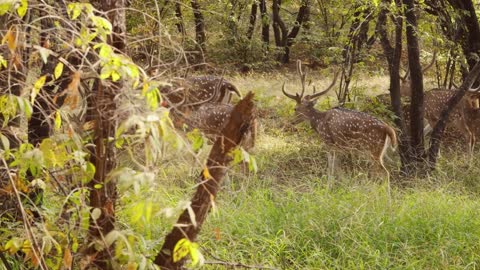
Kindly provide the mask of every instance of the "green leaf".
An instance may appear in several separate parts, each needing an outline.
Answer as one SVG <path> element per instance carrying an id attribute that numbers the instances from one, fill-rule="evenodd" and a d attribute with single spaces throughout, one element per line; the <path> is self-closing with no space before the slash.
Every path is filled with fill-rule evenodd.
<path id="1" fill-rule="evenodd" d="M 5 0 L 0 3 L 0 16 L 5 14 L 10 11 L 10 10 L 13 6 L 13 4 L 17 1 L 15 0 Z"/>
<path id="2" fill-rule="evenodd" d="M 133 212 L 131 216 L 131 223 L 135 224 L 136 223 L 140 220 L 143 215 L 145 206 L 145 203 L 142 201 L 138 203 L 133 207 Z"/>
<path id="3" fill-rule="evenodd" d="M 121 235 L 121 233 L 115 230 L 111 230 L 105 237 L 105 242 L 107 246 L 111 246 Z"/>
<path id="4" fill-rule="evenodd" d="M 193 131 L 189 132 L 186 134 L 187 138 L 191 144 L 193 152 L 197 152 L 203 147 L 204 143 L 204 139 L 201 133 L 198 129 L 194 129 Z"/>
<path id="5" fill-rule="evenodd" d="M 80 3 L 69 3 L 67 7 L 67 12 L 71 19 L 73 20 L 77 19 L 80 15 L 82 10 L 82 4 Z"/>
<path id="6" fill-rule="evenodd" d="M 151 201 L 147 201 L 145 209 L 145 219 L 148 225 L 148 223 L 150 223 L 152 215 L 153 209 L 153 202 Z"/>
<path id="7" fill-rule="evenodd" d="M 102 213 L 101 209 L 97 208 L 94 208 L 91 213 L 91 216 L 93 220 L 97 220 L 101 215 Z"/>
<path id="8" fill-rule="evenodd" d="M 55 79 L 58 79 L 61 75 L 63 71 L 64 65 L 62 62 L 59 62 L 56 66 L 54 70 L 54 75 Z"/>
<path id="9" fill-rule="evenodd" d="M 113 71 L 110 66 L 105 66 L 101 69 L 100 78 L 100 79 L 104 80 L 110 77 Z"/>
<path id="10" fill-rule="evenodd" d="M 2 134 L 0 132 L 0 140 L 2 143 L 2 149 L 5 150 L 9 150 L 10 148 L 10 142 L 8 138 Z"/>
<path id="11" fill-rule="evenodd" d="M 28 0 L 21 0 L 20 6 L 17 9 L 17 14 L 21 17 L 19 18 L 23 18 L 25 15 L 27 11 L 28 7 Z"/>
<path id="12" fill-rule="evenodd" d="M 8 65 L 7 59 L 6 61 L 2 55 L 0 55 L 0 67 L 2 67 L 6 68 Z"/>
<path id="13" fill-rule="evenodd" d="M 23 240 L 19 238 L 12 238 L 5 244 L 4 249 L 5 250 L 9 251 L 11 254 L 15 254 L 16 252 L 20 250 L 23 245 Z"/>
<path id="14" fill-rule="evenodd" d="M 96 170 L 96 168 L 94 164 L 90 162 L 86 162 L 85 169 L 86 177 L 85 181 L 82 181 L 83 184 L 85 184 L 91 181 L 94 177 Z M 102 187 L 102 185 L 98 184 L 94 187 L 98 189 Z M 97 187 L 98 186 L 100 187 Z"/>
<path id="15" fill-rule="evenodd" d="M 203 265 L 204 263 L 204 258 L 200 251 L 199 247 L 197 243 L 193 243 L 190 248 L 190 252 L 191 262 L 190 267 L 198 267 Z"/>
<path id="16" fill-rule="evenodd" d="M 56 111 L 55 114 L 55 128 L 57 131 L 61 128 L 62 122 L 62 120 L 61 115 L 59 111 Z"/>
<path id="17" fill-rule="evenodd" d="M 101 29 L 107 30 L 107 34 L 110 34 L 112 30 L 112 24 L 106 19 L 102 17 L 98 16 L 93 16 L 92 19 L 93 22 L 96 27 L 103 28 Z"/>
<path id="18" fill-rule="evenodd" d="M 250 155 L 249 157 L 250 157 L 248 161 L 249 165 L 249 171 L 256 173 L 258 170 L 258 168 L 256 160 L 254 156 Z"/>

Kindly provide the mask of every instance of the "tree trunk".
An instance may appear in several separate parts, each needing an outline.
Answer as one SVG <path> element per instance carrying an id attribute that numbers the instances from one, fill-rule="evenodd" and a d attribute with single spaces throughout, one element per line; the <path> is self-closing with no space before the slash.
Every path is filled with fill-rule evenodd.
<path id="1" fill-rule="evenodd" d="M 264 47 L 264 53 L 266 54 L 268 51 L 270 37 L 269 39 L 270 29 L 269 31 L 270 25 L 270 20 L 269 16 L 267 12 L 267 8 L 265 0 L 260 0 L 260 7 L 262 26 L 262 39 Z"/>
<path id="2" fill-rule="evenodd" d="M 389 11 L 385 8 L 389 5 L 390 0 L 384 0 L 383 2 L 384 6 L 380 12 L 378 17 L 377 28 L 380 39 L 385 55 L 387 59 L 390 78 L 390 85 L 389 89 L 392 109 L 395 114 L 394 124 L 401 130 L 399 138 L 399 153 L 401 161 L 401 172 L 407 175 L 411 172 L 410 165 L 410 155 L 409 136 L 407 132 L 406 124 L 403 117 L 404 113 L 402 107 L 400 91 L 400 67 L 402 48 L 403 16 L 395 16 L 395 47 L 391 46 L 386 29 L 387 16 Z M 401 7 L 401 0 L 395 0 L 396 6 Z"/>
<path id="3" fill-rule="evenodd" d="M 407 48 L 410 74 L 411 78 L 411 88 L 412 94 L 410 111 L 411 119 L 411 134 L 410 138 L 412 155 L 413 160 L 419 164 L 423 159 L 425 151 L 424 146 L 423 122 L 424 116 L 424 109 L 423 76 L 420 61 L 419 45 L 416 33 L 417 29 L 417 21 L 415 13 L 415 7 L 414 0 L 402 0 L 405 6 L 405 16 L 407 25 L 406 28 Z"/>
<path id="4" fill-rule="evenodd" d="M 288 63 L 290 59 L 290 47 L 294 44 L 294 40 L 297 36 L 300 30 L 300 29 L 308 15 L 310 3 L 309 0 L 303 0 L 298 12 L 297 15 L 294 25 L 290 32 L 288 34 L 286 38 L 285 51 L 285 53 L 283 57 L 283 63 Z"/>
<path id="5" fill-rule="evenodd" d="M 252 4 L 251 9 L 249 24 L 249 27 L 247 31 L 247 39 L 250 40 L 252 39 L 253 33 L 255 28 L 256 20 L 257 16 L 258 4 L 255 0 Z"/>
<path id="6" fill-rule="evenodd" d="M 95 120 L 94 142 L 95 148 L 91 154 L 90 161 L 95 165 L 96 169 L 94 179 L 87 184 L 90 190 L 90 206 L 94 209 L 98 209 L 101 213 L 97 220 L 90 218 L 89 237 L 89 244 L 93 241 L 101 241 L 110 232 L 115 228 L 115 208 L 117 196 L 115 181 L 107 181 L 107 176 L 116 166 L 116 160 L 114 142 L 108 139 L 115 136 L 115 125 L 112 120 L 116 109 L 114 98 L 118 90 L 122 87 L 122 83 L 112 83 L 105 87 L 98 79 L 94 84 L 93 88 L 93 92 L 88 99 L 90 111 L 87 115 Z M 100 0 L 102 11 L 106 12 L 113 27 L 113 33 L 109 38 L 108 42 L 120 52 L 125 52 L 126 42 L 125 0 Z M 84 252 L 93 259 L 91 264 L 100 269 L 112 269 L 111 261 L 113 252 L 113 246 L 105 247 L 98 251 L 93 244 Z"/>
<path id="7" fill-rule="evenodd" d="M 191 6 L 193 11 L 195 27 L 195 35 L 199 53 L 202 59 L 204 59 L 204 55 L 206 51 L 206 40 L 205 25 L 205 21 L 203 15 L 201 11 L 201 8 L 197 0 L 191 0 Z"/>
<path id="8" fill-rule="evenodd" d="M 286 37 L 288 33 L 285 24 L 281 18 L 280 14 L 280 10 L 281 0 L 273 0 L 272 6 L 273 28 L 274 33 L 275 43 L 277 47 L 284 47 L 286 43 L 285 42 Z"/>
<path id="9" fill-rule="evenodd" d="M 179 1 L 176 1 L 175 4 L 175 15 L 177 19 L 176 25 L 178 32 L 182 34 L 182 37 L 186 36 L 185 35 L 185 29 L 182 12 L 181 6 Z"/>
<path id="10" fill-rule="evenodd" d="M 217 139 L 210 153 L 207 163 L 207 169 L 211 177 L 207 178 L 205 173 L 201 173 L 198 188 L 191 201 L 191 207 L 195 215 L 192 215 L 187 210 L 182 213 L 176 224 L 182 224 L 182 226 L 175 226 L 170 233 L 166 236 L 165 241 L 160 251 L 153 262 L 162 269 L 183 269 L 184 260 L 173 262 L 174 249 L 176 245 L 181 239 L 185 238 L 192 242 L 196 240 L 198 234 L 212 206 L 212 201 L 217 195 L 228 165 L 232 159 L 229 153 L 240 143 L 245 132 L 249 129 L 251 124 L 254 119 L 254 111 L 253 94 L 250 92 L 247 96 L 236 105 L 231 115 L 230 120 L 222 132 L 223 136 Z M 195 222 L 191 221 L 191 216 L 195 216 Z"/>

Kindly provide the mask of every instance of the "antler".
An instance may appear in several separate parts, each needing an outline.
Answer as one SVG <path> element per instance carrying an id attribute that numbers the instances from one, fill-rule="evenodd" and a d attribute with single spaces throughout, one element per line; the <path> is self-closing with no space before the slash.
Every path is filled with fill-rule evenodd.
<path id="1" fill-rule="evenodd" d="M 295 100 L 297 103 L 301 103 L 305 90 L 305 83 L 306 73 L 302 71 L 301 60 L 297 60 L 297 71 L 300 77 L 302 88 L 302 90 L 300 96 L 297 92 L 295 95 L 290 94 L 286 92 L 285 81 L 282 87 L 282 91 L 284 95 L 291 99 Z"/>
<path id="2" fill-rule="evenodd" d="M 302 102 L 301 101 L 301 97 L 297 94 L 293 95 L 286 92 L 285 82 L 284 82 L 282 87 L 282 91 L 284 95 L 291 99 L 295 100 L 298 103 Z"/>
<path id="3" fill-rule="evenodd" d="M 301 60 L 297 60 L 297 71 L 299 75 L 301 80 L 302 90 L 301 94 L 300 95 L 300 99 L 304 97 L 303 96 L 305 91 L 305 85 L 306 73 L 302 71 L 302 65 Z"/>
<path id="4" fill-rule="evenodd" d="M 326 94 L 335 84 L 337 79 L 340 72 L 341 71 L 337 70 L 334 75 L 334 78 L 332 82 L 328 87 L 327 89 L 322 91 L 323 92 L 315 93 L 317 88 L 313 87 L 314 94 L 308 96 L 309 99 L 312 100 L 321 96 L 322 95 Z"/>

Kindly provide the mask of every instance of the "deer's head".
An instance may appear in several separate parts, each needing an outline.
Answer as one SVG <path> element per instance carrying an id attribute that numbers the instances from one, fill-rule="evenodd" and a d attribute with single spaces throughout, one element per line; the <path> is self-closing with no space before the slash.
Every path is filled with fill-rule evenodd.
<path id="1" fill-rule="evenodd" d="M 336 73 L 332 82 L 327 89 L 317 93 L 315 87 L 313 87 L 313 94 L 304 96 L 306 85 L 305 81 L 306 77 L 306 73 L 302 71 L 301 61 L 297 59 L 297 71 L 300 77 L 302 89 L 300 94 L 295 93 L 295 95 L 287 93 L 285 83 L 283 84 L 282 89 L 283 94 L 296 102 L 295 110 L 295 114 L 293 123 L 296 124 L 309 119 L 314 109 L 314 106 L 318 100 L 320 96 L 326 94 L 335 84 L 336 80 L 338 76 L 338 72 Z"/>

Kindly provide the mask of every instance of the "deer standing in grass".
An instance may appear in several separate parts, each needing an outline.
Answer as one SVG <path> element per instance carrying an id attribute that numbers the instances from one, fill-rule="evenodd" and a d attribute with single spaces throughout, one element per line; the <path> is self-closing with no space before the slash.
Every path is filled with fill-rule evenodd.
<path id="1" fill-rule="evenodd" d="M 449 120 L 447 124 L 447 128 L 452 128 L 459 132 L 464 138 L 466 142 L 468 153 L 472 154 L 476 139 L 475 130 L 476 130 L 475 125 L 476 125 L 479 113 L 478 100 L 478 93 L 473 93 L 479 89 L 470 89 L 455 108 L 449 115 Z M 427 120 L 430 127 L 433 128 L 439 120 L 442 110 L 446 107 L 448 102 L 456 92 L 456 90 L 437 89 L 433 89 L 425 93 L 424 99 L 425 107 L 425 117 Z"/>
<path id="2" fill-rule="evenodd" d="M 302 89 L 300 94 L 293 95 L 286 92 L 285 83 L 282 88 L 283 94 L 296 102 L 295 113 L 296 123 L 303 121 L 308 121 L 324 142 L 331 147 L 342 151 L 355 150 L 369 153 L 372 159 L 378 163 L 387 173 L 387 179 L 389 179 L 389 173 L 384 165 L 383 158 L 386 151 L 390 145 L 395 146 L 397 142 L 396 135 L 394 129 L 380 120 L 366 113 L 338 107 L 325 111 L 319 111 L 313 107 L 319 98 L 330 90 L 335 84 L 338 73 L 329 87 L 322 92 L 316 93 L 314 87 L 314 94 L 304 96 L 305 90 L 305 81 L 306 75 L 302 70 L 301 61 L 297 61 L 297 71 L 301 80 Z M 329 151 L 329 170 L 328 175 L 331 176 L 334 169 L 335 155 L 333 150 L 333 155 Z"/>

